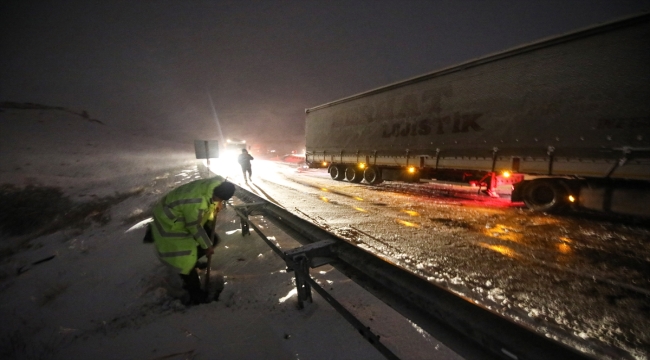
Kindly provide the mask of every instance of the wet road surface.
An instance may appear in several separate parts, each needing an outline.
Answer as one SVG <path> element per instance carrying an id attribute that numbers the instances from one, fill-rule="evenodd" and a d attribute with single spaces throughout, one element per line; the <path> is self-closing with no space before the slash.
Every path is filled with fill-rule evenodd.
<path id="1" fill-rule="evenodd" d="M 331 180 L 325 170 L 299 170 L 294 166 L 258 161 L 254 165 L 254 176 L 252 182 L 244 183 L 239 172 L 221 167 L 216 172 L 229 174 L 230 180 L 359 246 L 477 303 L 548 336 L 602 358 L 647 359 L 650 349 L 650 228 L 641 222 L 630 222 L 579 215 L 553 215 L 533 212 L 522 207 L 497 200 L 482 201 L 471 191 L 458 196 L 455 186 L 388 182 L 373 186 Z"/>

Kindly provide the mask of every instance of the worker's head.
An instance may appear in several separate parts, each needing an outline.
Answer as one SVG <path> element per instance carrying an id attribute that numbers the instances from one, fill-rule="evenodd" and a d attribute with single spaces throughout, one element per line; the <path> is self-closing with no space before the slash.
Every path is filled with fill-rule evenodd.
<path id="1" fill-rule="evenodd" d="M 217 202 L 218 201 L 226 201 L 230 199 L 233 195 L 235 191 L 235 185 L 229 182 L 225 181 L 218 186 L 214 188 L 213 193 L 213 201 Z"/>
<path id="2" fill-rule="evenodd" d="M 242 153 L 246 154 L 249 152 L 245 149 L 242 149 Z"/>

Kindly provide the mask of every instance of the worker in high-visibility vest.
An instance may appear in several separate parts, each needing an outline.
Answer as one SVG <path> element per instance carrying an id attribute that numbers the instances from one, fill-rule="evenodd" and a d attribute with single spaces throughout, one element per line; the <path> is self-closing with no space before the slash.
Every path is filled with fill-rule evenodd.
<path id="1" fill-rule="evenodd" d="M 166 264 L 179 273 L 188 292 L 190 297 L 189 302 L 193 304 L 199 304 L 207 301 L 207 291 L 202 290 L 197 270 L 197 260 L 205 255 L 211 255 L 214 251 L 210 228 L 208 224 L 216 221 L 217 213 L 224 207 L 224 202 L 230 199 L 236 190 L 234 185 L 220 177 L 197 180 L 183 185 L 173 190 L 163 197 L 153 210 L 153 220 L 152 233 L 154 242 L 159 258 Z"/>

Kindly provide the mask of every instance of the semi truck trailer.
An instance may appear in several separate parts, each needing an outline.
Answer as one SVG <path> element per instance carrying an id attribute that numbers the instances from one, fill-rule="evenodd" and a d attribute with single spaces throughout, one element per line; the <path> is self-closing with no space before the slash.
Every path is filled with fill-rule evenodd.
<path id="1" fill-rule="evenodd" d="M 476 186 L 485 194 L 525 203 L 529 208 L 540 211 L 554 211 L 567 208 L 595 210 L 650 218 L 650 72 L 650 12 L 527 44 L 324 104 L 306 110 L 306 161 L 311 168 L 327 168 L 332 180 L 376 184 L 386 181 L 454 181 Z"/>

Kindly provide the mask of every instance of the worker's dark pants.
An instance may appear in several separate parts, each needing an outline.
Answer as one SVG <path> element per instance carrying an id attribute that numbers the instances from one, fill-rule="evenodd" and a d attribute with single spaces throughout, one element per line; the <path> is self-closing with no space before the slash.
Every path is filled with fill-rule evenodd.
<path id="1" fill-rule="evenodd" d="M 207 298 L 207 292 L 201 289 L 201 285 L 199 277 L 195 265 L 192 269 L 187 275 L 181 273 L 180 275 L 183 281 L 183 288 L 189 292 L 190 298 L 190 302 L 193 304 L 197 304 L 204 303 Z M 197 247 L 197 260 L 205 255 L 206 251 L 200 247 Z"/>
<path id="2" fill-rule="evenodd" d="M 243 175 L 245 180 L 247 178 L 246 173 L 248 173 L 248 179 L 250 179 L 252 175 L 252 167 L 250 166 L 241 166 Z"/>

